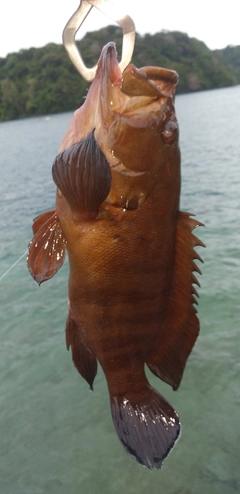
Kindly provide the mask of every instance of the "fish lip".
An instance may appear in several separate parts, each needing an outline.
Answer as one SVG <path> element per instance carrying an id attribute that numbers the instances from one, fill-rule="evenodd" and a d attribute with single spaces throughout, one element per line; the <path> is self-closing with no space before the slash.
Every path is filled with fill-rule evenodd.
<path id="1" fill-rule="evenodd" d="M 102 82 L 109 81 L 109 78 L 111 82 L 115 87 L 115 85 L 120 86 L 122 79 L 122 74 L 118 64 L 116 45 L 114 42 L 109 42 L 103 49 L 99 60 L 97 69 L 96 78 L 101 78 Z"/>

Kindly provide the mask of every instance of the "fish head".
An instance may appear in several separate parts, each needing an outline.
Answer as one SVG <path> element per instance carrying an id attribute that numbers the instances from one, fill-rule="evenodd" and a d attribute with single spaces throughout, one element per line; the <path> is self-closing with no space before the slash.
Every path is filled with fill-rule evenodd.
<path id="1" fill-rule="evenodd" d="M 174 71 L 156 67 L 146 67 L 138 69 L 132 64 L 128 65 L 122 74 L 118 64 L 116 48 L 114 43 L 109 43 L 104 47 L 100 57 L 96 74 L 88 92 L 85 102 L 75 113 L 69 128 L 60 146 L 61 160 L 66 164 L 54 164 L 53 171 L 53 179 L 68 201 L 73 197 L 72 187 L 66 195 L 64 186 L 60 182 L 57 176 L 62 174 L 61 167 L 68 167 L 71 160 L 77 153 L 76 148 L 92 135 L 92 144 L 78 162 L 77 169 L 81 167 L 81 160 L 86 162 L 86 152 L 93 153 L 97 146 L 104 157 L 99 164 L 98 171 L 94 172 L 94 165 L 89 168 L 89 183 L 96 181 L 96 188 L 105 189 L 99 196 L 98 204 L 78 205 L 74 208 L 82 210 L 87 207 L 91 212 L 94 219 L 98 213 L 99 208 L 103 203 L 123 208 L 129 205 L 134 209 L 140 207 L 156 183 L 162 180 L 162 174 L 166 173 L 171 174 L 174 168 L 179 169 L 178 126 L 174 108 L 175 87 L 178 81 L 178 74 Z M 81 189 L 85 190 L 87 195 L 94 196 L 92 189 L 88 191 L 88 184 L 84 178 L 77 178 L 76 167 L 72 166 L 69 181 L 85 180 Z M 61 181 L 66 181 L 66 173 Z M 56 173 L 56 169 L 60 169 L 60 174 Z M 81 193 L 75 191 L 75 197 Z M 68 155 L 66 160 L 64 154 Z"/>

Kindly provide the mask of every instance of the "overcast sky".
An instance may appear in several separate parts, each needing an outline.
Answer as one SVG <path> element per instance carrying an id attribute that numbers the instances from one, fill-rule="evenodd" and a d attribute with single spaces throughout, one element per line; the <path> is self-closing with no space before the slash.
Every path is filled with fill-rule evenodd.
<path id="1" fill-rule="evenodd" d="M 135 23 L 137 32 L 141 34 L 158 32 L 162 30 L 178 30 L 205 42 L 210 49 L 223 48 L 229 45 L 240 45 L 240 35 L 239 18 L 240 0 L 229 0 L 225 2 L 214 0 L 171 0 L 167 1 L 155 0 L 112 0 L 121 7 L 124 12 L 132 17 Z M 79 0 L 42 0 L 38 1 L 28 0 L 1 0 L 0 5 L 0 57 L 4 57 L 9 53 L 32 47 L 41 47 L 50 42 L 61 43 L 62 30 L 73 13 L 79 6 Z M 99 29 L 110 22 L 94 8 L 76 37 L 81 38 L 87 31 Z"/>

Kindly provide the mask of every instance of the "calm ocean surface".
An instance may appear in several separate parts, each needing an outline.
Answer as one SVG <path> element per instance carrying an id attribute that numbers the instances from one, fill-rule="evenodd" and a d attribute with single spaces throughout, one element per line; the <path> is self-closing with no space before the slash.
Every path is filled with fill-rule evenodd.
<path id="1" fill-rule="evenodd" d="M 176 392 L 153 376 L 149 376 L 151 382 L 171 403 L 179 413 L 182 424 L 182 434 L 180 440 L 160 471 L 147 471 L 126 454 L 115 433 L 111 417 L 106 383 L 100 368 L 96 379 L 94 392 L 90 393 L 87 385 L 73 367 L 70 354 L 65 347 L 64 329 L 67 312 L 67 286 L 68 268 L 67 261 L 55 277 L 39 288 L 28 273 L 24 257 L 0 283 L 0 494 L 161 494 L 228 494 L 240 492 L 240 430 L 239 426 L 240 394 L 240 196 L 240 86 L 237 87 L 178 96 L 176 104 L 181 133 L 182 169 L 182 185 L 181 208 L 195 214 L 206 226 L 196 232 L 208 248 L 198 250 L 205 262 L 202 269 L 199 309 L 201 333 L 188 362 L 181 386 Z M 0 123 L 0 276 L 26 251 L 28 242 L 32 237 L 31 224 L 34 217 L 43 211 L 54 207 L 55 189 L 51 176 L 51 166 L 72 114 L 67 114 Z"/>

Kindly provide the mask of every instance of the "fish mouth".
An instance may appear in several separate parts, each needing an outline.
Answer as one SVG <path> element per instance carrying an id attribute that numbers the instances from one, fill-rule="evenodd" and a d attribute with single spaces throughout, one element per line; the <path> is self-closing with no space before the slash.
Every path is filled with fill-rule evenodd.
<path id="1" fill-rule="evenodd" d="M 159 67 L 149 66 L 138 69 L 131 63 L 124 69 L 122 74 L 118 64 L 116 45 L 114 42 L 109 42 L 103 49 L 99 61 L 95 79 L 101 79 L 102 83 L 106 83 L 106 87 L 108 87 L 109 83 L 119 87 L 122 93 L 129 96 L 148 96 L 153 98 L 157 98 L 165 96 L 168 97 L 174 96 L 175 92 L 175 88 L 178 82 L 178 74 L 172 70 Z"/>
<path id="2" fill-rule="evenodd" d="M 175 71 L 159 67 L 150 66 L 138 69 L 131 63 L 126 67 L 122 74 L 118 63 L 116 46 L 114 42 L 109 42 L 103 49 L 98 64 L 96 76 L 90 89 L 96 102 L 95 109 L 95 136 L 103 151 L 106 152 L 106 147 L 104 141 L 106 142 L 107 134 L 111 126 L 115 119 L 122 115 L 130 115 L 135 117 L 140 112 L 142 112 L 141 118 L 145 118 L 149 113 L 150 105 L 156 102 L 160 108 L 168 99 L 171 106 L 175 96 L 175 90 L 178 80 L 178 75 Z"/>
<path id="3" fill-rule="evenodd" d="M 103 49 L 99 60 L 96 74 L 95 79 L 101 78 L 103 82 L 109 82 L 115 86 L 120 86 L 122 78 L 122 74 L 118 64 L 116 45 L 114 42 L 109 42 Z"/>

